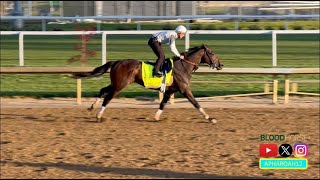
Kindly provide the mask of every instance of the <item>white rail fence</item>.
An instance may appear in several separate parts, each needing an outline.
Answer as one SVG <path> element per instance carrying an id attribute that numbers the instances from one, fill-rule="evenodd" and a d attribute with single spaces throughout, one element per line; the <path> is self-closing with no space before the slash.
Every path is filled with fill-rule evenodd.
<path id="1" fill-rule="evenodd" d="M 148 34 L 150 35 L 160 31 L 152 30 L 146 30 L 144 31 L 84 31 L 86 32 L 78 31 L 0 31 L 0 35 L 19 35 L 19 66 L 24 66 L 24 36 L 27 35 L 71 35 L 94 34 L 102 34 L 102 64 L 105 64 L 107 59 L 107 36 L 108 34 L 112 35 L 119 34 L 125 35 Z M 277 66 L 277 34 L 320 34 L 320 30 L 227 30 L 229 31 L 221 30 L 190 30 L 186 33 L 185 40 L 185 51 L 190 47 L 190 36 L 193 34 L 272 34 L 272 66 L 275 67 Z"/>
<path id="2" fill-rule="evenodd" d="M 199 67 L 199 69 L 194 73 L 199 74 L 221 74 L 236 75 L 241 74 L 243 75 L 248 74 L 248 75 L 252 74 L 273 75 L 273 81 L 253 81 L 221 82 L 217 81 L 213 82 L 202 82 L 190 81 L 196 83 L 228 83 L 232 84 L 237 83 L 255 83 L 264 84 L 264 92 L 258 93 L 254 93 L 233 95 L 219 96 L 220 97 L 228 97 L 266 95 L 272 95 L 272 103 L 277 105 L 278 101 L 278 92 L 279 76 L 284 75 L 284 104 L 289 103 L 289 94 L 297 94 L 312 95 L 319 96 L 319 93 L 311 93 L 299 92 L 297 91 L 298 87 L 297 83 L 319 83 L 319 80 L 297 81 L 289 81 L 289 75 L 304 74 L 320 74 L 320 68 L 225 68 L 219 71 L 217 71 L 203 67 Z M 95 68 L 96 67 L 0 67 L 0 74 L 67 74 L 87 72 Z M 82 84 L 81 79 L 77 79 L 77 103 L 81 105 Z M 202 98 L 196 98 L 197 100 L 204 99 L 208 99 L 213 97 L 206 97 Z M 162 100 L 163 95 L 159 92 L 159 99 Z M 174 103 L 173 95 L 170 100 L 171 103 Z M 272 91 L 270 91 L 270 83 L 272 86 Z M 290 90 L 290 83 L 292 83 L 292 87 Z"/>

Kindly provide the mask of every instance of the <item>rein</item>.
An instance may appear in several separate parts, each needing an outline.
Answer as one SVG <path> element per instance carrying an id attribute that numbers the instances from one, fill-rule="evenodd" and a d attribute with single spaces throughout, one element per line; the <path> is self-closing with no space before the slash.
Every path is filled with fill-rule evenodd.
<path id="1" fill-rule="evenodd" d="M 198 65 L 186 59 L 180 59 L 182 60 L 189 64 L 196 66 Z"/>
<path id="2" fill-rule="evenodd" d="M 186 61 L 185 62 L 194 66 L 193 70 L 194 72 L 198 69 L 198 65 L 186 59 L 181 59 L 182 61 Z"/>
<path id="3" fill-rule="evenodd" d="M 194 72 L 198 69 L 198 65 L 197 64 L 186 59 L 179 59 L 189 64 L 194 66 L 193 72 L 194 70 Z M 207 53 L 209 53 L 205 48 L 205 52 L 208 57 L 212 63 L 213 62 L 214 62 L 210 55 Z"/>

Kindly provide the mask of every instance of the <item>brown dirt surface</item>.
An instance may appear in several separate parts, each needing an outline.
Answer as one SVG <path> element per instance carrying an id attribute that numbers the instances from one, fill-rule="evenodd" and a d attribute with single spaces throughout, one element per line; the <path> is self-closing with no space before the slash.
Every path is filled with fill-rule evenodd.
<path id="1" fill-rule="evenodd" d="M 23 107 L 8 103 L 17 99 L 2 99 L 1 118 L 1 178 L 127 178 L 131 179 L 172 178 L 259 178 L 310 178 L 319 179 L 320 166 L 319 153 L 319 107 L 309 105 L 305 108 L 280 105 L 276 106 L 256 104 L 256 107 L 244 106 L 240 102 L 231 107 L 224 106 L 206 107 L 206 112 L 217 119 L 217 124 L 210 124 L 202 118 L 194 107 L 174 108 L 170 105 L 164 110 L 160 121 L 154 121 L 153 116 L 158 108 L 144 108 L 138 107 L 132 108 L 114 107 L 106 109 L 103 116 L 104 121 L 100 123 L 95 122 L 95 112 L 88 112 L 84 106 L 61 107 L 48 105 L 43 107 L 29 106 L 26 101 Z M 307 143 L 309 147 L 308 161 L 309 165 L 307 170 L 259 170 L 259 144 L 266 143 L 274 143 L 278 145 L 287 143 L 292 145 L 299 142 Z M 262 142 L 259 138 L 261 134 L 285 134 L 285 141 Z M 32 102 L 42 101 L 38 99 Z"/>

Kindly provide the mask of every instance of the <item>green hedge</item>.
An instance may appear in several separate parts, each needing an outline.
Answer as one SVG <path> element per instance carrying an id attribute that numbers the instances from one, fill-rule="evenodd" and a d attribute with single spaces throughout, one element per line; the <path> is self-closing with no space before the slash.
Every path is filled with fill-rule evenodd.
<path id="1" fill-rule="evenodd" d="M 241 30 L 284 30 L 286 26 L 285 21 L 260 21 L 258 22 L 238 22 L 238 29 Z M 195 22 L 190 24 L 190 30 L 235 30 L 235 22 L 225 22 L 203 23 Z M 293 30 L 315 30 L 319 29 L 319 20 L 309 20 L 307 21 L 287 21 L 288 29 Z M 168 30 L 175 29 L 176 26 L 180 24 L 186 24 L 184 23 L 165 23 L 140 23 L 141 30 Z M 70 31 L 74 30 L 76 25 L 88 26 L 92 26 L 96 27 L 96 24 L 88 23 L 74 23 L 70 24 L 47 24 L 46 30 L 51 31 Z M 105 23 L 101 25 L 101 30 L 137 30 L 137 23 Z M 29 31 L 41 31 L 42 25 L 41 23 L 31 23 L 25 22 L 24 29 L 22 30 Z M 2 23 L 0 27 L 0 31 L 8 31 L 15 30 L 12 24 L 8 23 Z"/>

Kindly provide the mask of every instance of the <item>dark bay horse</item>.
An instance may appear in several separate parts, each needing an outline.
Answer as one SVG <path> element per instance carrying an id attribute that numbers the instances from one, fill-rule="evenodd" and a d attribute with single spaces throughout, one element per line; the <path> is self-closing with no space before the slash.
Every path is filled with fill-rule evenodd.
<path id="1" fill-rule="evenodd" d="M 209 65 L 212 69 L 216 68 L 218 70 L 222 69 L 223 65 L 217 55 L 209 48 L 205 45 L 189 49 L 187 52 L 181 53 L 185 56 L 184 60 L 178 58 L 174 60 L 173 77 L 173 83 L 167 87 L 159 108 L 155 116 L 155 120 L 159 120 L 162 112 L 167 102 L 172 94 L 178 91 L 186 97 L 203 115 L 205 119 L 209 121 L 213 123 L 217 122 L 214 118 L 210 118 L 209 116 L 199 104 L 194 97 L 190 88 L 191 73 L 198 69 L 199 63 L 205 63 Z M 132 83 L 137 83 L 142 86 L 144 86 L 144 83 L 142 79 L 142 62 L 134 59 L 129 59 L 125 60 L 111 61 L 103 65 L 94 69 L 93 71 L 86 73 L 74 74 L 74 78 L 95 77 L 102 75 L 107 72 L 109 68 L 111 68 L 110 72 L 111 84 L 108 86 L 101 89 L 99 93 L 95 102 L 91 106 L 88 110 L 93 111 L 95 104 L 99 102 L 101 98 L 105 96 L 104 100 L 100 109 L 96 115 L 98 121 L 100 122 L 104 110 L 107 104 L 122 90 L 127 86 Z"/>

